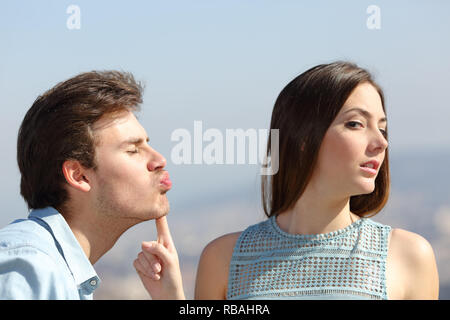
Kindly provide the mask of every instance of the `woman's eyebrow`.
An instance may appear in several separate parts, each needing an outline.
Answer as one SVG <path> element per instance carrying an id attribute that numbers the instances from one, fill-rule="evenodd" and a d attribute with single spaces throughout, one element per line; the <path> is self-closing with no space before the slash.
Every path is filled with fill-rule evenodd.
<path id="1" fill-rule="evenodd" d="M 364 116 L 369 119 L 373 118 L 372 117 L 371 113 L 361 108 L 357 107 L 350 109 L 344 112 L 344 114 L 352 111 L 356 111 L 360 113 Z M 387 122 L 387 118 L 385 117 L 384 117 L 380 119 L 379 122 Z"/>

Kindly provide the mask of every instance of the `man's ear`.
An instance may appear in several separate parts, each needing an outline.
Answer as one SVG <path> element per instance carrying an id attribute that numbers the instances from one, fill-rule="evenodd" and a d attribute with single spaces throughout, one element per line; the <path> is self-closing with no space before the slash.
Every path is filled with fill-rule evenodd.
<path id="1" fill-rule="evenodd" d="M 90 185 L 90 181 L 87 176 L 85 168 L 81 165 L 79 161 L 75 160 L 66 160 L 62 166 L 62 170 L 65 178 L 68 184 L 76 189 L 81 191 L 86 192 L 90 191 L 91 186 Z"/>

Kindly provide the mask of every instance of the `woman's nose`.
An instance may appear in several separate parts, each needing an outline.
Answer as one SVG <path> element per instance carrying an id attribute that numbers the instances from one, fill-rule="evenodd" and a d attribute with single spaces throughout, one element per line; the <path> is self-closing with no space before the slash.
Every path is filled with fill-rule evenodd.
<path id="1" fill-rule="evenodd" d="M 383 134 L 378 130 L 376 131 L 378 132 L 375 136 L 372 141 L 372 145 L 374 149 L 378 149 L 382 151 L 386 150 L 389 144 L 387 140 Z"/>

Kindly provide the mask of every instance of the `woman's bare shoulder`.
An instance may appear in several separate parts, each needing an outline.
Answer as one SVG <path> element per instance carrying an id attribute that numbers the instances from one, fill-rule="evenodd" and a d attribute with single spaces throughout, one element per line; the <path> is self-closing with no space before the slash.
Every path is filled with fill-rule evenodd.
<path id="1" fill-rule="evenodd" d="M 438 290 L 438 278 L 437 267 L 434 252 L 430 243 L 423 237 L 416 233 L 402 229 L 396 228 L 392 230 L 390 241 L 389 249 L 392 255 L 392 258 L 396 260 L 396 264 L 401 268 L 400 272 L 404 274 L 406 278 L 408 286 L 405 291 L 405 297 L 412 299 L 432 299 L 437 298 Z"/>
<path id="2" fill-rule="evenodd" d="M 217 250 L 218 251 L 222 254 L 225 252 L 232 251 L 238 239 L 242 232 L 243 231 L 238 231 L 240 232 L 237 232 L 226 234 L 217 238 L 213 240 L 205 247 L 204 252 L 210 253 L 214 254 Z"/>
<path id="3" fill-rule="evenodd" d="M 419 262 L 421 260 L 427 260 L 433 252 L 431 245 L 425 238 L 418 234 L 413 232 L 398 228 L 393 228 L 391 234 L 390 245 L 394 248 L 399 248 L 405 257 L 414 260 L 418 260 L 415 262 Z"/>
<path id="4" fill-rule="evenodd" d="M 234 232 L 219 237 L 213 240 L 205 246 L 201 255 L 200 260 L 202 262 L 213 265 L 216 267 L 220 266 L 228 268 L 232 256 L 233 250 L 238 239 L 242 232 Z"/>
<path id="5" fill-rule="evenodd" d="M 233 233 L 230 233 L 217 238 L 208 243 L 201 254 L 197 272 L 195 295 L 195 299 L 225 299 L 226 295 L 226 290 L 228 282 L 228 273 L 232 255 L 236 242 L 242 232 L 237 232 Z"/>

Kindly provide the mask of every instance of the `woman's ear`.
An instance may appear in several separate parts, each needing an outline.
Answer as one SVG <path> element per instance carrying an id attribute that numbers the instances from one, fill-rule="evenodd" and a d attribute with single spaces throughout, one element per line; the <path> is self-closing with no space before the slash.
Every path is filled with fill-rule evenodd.
<path id="1" fill-rule="evenodd" d="M 62 168 L 63 174 L 68 184 L 76 189 L 81 191 L 86 192 L 90 191 L 91 187 L 90 185 L 90 181 L 87 175 L 86 169 L 81 165 L 79 161 L 75 160 L 67 160 L 63 163 Z"/>

